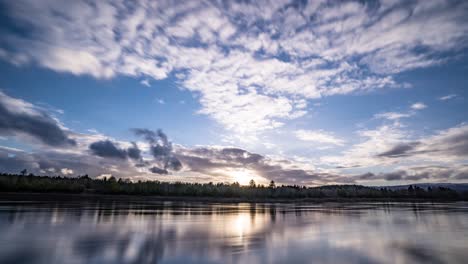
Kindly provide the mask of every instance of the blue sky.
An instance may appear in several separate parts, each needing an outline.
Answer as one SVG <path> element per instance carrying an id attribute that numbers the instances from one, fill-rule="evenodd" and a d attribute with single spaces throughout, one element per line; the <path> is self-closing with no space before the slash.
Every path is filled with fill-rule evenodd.
<path id="1" fill-rule="evenodd" d="M 372 185 L 420 182 L 465 182 L 468 177 L 467 74 L 468 5 L 462 1 L 273 1 L 237 2 L 195 1 L 182 5 L 163 1 L 151 2 L 101 1 L 95 4 L 84 1 L 0 1 L 3 10 L 0 14 L 0 87 L 3 118 L 0 122 L 0 170 L 14 172 L 25 168 L 37 174 L 90 175 L 97 177 L 112 175 L 125 178 L 194 181 L 239 181 L 245 184 L 251 177 L 264 184 L 272 179 L 280 183 L 310 185 L 340 183 L 355 183 Z M 137 148 L 140 154 L 132 157 L 131 150 Z"/>

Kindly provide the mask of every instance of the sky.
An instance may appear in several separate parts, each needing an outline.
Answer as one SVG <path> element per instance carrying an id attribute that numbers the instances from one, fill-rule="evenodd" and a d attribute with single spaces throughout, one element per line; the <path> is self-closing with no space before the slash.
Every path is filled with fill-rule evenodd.
<path id="1" fill-rule="evenodd" d="M 86 174 L 99 178 L 112 176 L 137 180 L 200 182 L 239 182 L 246 185 L 251 178 L 264 185 L 273 179 L 276 183 L 312 186 L 330 184 L 392 185 L 426 182 L 468 182 L 468 88 L 468 1 L 402 1 L 396 0 L 358 1 L 110 1 L 0 0 L 0 172 L 19 173 L 23 168 L 37 175 L 58 175 L 72 177 Z"/>

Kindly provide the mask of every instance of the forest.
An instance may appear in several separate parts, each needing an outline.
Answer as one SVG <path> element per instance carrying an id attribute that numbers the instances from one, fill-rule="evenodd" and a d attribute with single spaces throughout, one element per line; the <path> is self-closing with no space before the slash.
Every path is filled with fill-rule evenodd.
<path id="1" fill-rule="evenodd" d="M 460 192 L 444 187 L 430 187 L 426 189 L 411 185 L 406 189 L 392 190 L 388 188 L 370 187 L 359 185 L 328 185 L 316 187 L 311 187 L 292 185 L 277 185 L 272 180 L 268 186 L 257 184 L 251 180 L 249 185 L 243 186 L 238 183 L 195 183 L 148 181 L 139 181 L 133 182 L 127 179 L 117 179 L 113 177 L 98 179 L 94 179 L 86 175 L 75 177 L 45 176 L 37 176 L 24 173 L 20 174 L 0 174 L 0 192 L 23 192 L 46 193 L 101 194 L 126 195 L 143 195 L 177 197 L 208 197 L 231 198 L 258 199 L 296 199 L 319 198 L 375 198 L 402 199 L 421 199 L 468 200 L 468 192 Z"/>

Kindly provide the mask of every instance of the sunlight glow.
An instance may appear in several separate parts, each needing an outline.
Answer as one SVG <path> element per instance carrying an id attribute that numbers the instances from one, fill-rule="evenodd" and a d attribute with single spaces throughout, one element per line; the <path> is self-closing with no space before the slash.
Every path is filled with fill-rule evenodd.
<path id="1" fill-rule="evenodd" d="M 255 180 L 253 181 L 257 181 L 258 177 L 255 173 L 249 170 L 243 169 L 239 170 L 235 170 L 230 172 L 230 175 L 235 179 L 233 180 L 237 182 L 241 185 L 248 185 L 250 180 L 253 179 Z"/>
<path id="2" fill-rule="evenodd" d="M 251 222 L 250 214 L 246 213 L 242 213 L 237 215 L 234 220 L 233 227 L 234 232 L 241 238 L 246 234 L 250 234 L 252 230 L 252 225 L 255 224 Z"/>

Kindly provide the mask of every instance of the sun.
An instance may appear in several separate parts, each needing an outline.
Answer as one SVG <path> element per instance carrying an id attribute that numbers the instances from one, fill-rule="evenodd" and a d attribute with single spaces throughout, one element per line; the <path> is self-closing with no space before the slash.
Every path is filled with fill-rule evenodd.
<path id="1" fill-rule="evenodd" d="M 233 180 L 237 182 L 241 185 L 248 185 L 250 180 L 253 179 L 255 180 L 257 178 L 255 174 L 252 171 L 244 169 L 239 169 L 241 170 L 235 170 L 229 173 L 231 174 L 234 179 Z"/>

